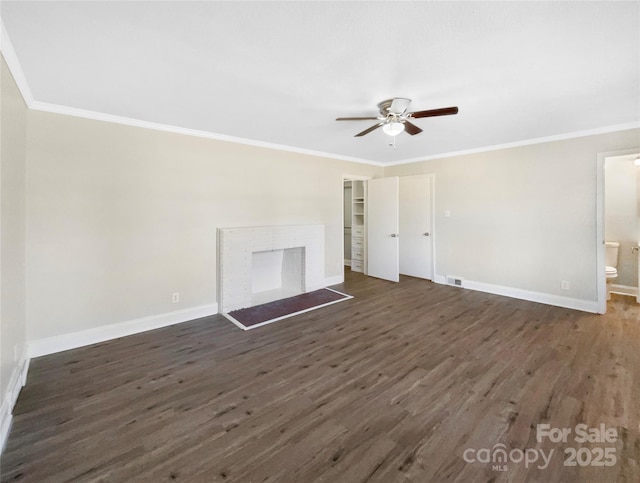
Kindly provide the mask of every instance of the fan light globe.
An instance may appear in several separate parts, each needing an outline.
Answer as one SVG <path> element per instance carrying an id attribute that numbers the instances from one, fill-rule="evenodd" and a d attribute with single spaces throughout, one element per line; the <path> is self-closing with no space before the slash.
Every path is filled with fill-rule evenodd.
<path id="1" fill-rule="evenodd" d="M 404 124 L 400 122 L 393 121 L 385 124 L 382 127 L 384 133 L 390 136 L 396 136 L 402 132 L 404 131 Z"/>

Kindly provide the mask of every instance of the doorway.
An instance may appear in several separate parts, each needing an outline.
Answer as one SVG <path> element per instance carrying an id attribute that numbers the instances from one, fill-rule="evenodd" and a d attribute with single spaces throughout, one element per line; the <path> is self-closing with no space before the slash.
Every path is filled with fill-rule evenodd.
<path id="1" fill-rule="evenodd" d="M 435 245 L 433 235 L 433 194 L 434 174 L 380 178 L 368 182 L 367 208 L 368 218 L 367 232 L 368 254 L 368 275 L 398 283 L 400 274 L 431 280 L 434 278 Z"/>
<path id="2" fill-rule="evenodd" d="M 370 177 L 354 175 L 343 175 L 342 184 L 343 199 L 342 220 L 342 235 L 343 270 L 349 270 L 366 273 L 366 210 L 365 206 L 366 194 L 366 184 Z"/>
<path id="3" fill-rule="evenodd" d="M 608 300 L 612 294 L 630 296 L 640 303 L 639 281 L 640 277 L 640 267 L 638 249 L 640 241 L 640 160 L 640 149 L 607 153 L 603 153 L 598 156 L 597 213 L 597 267 L 598 313 L 606 313 Z"/>

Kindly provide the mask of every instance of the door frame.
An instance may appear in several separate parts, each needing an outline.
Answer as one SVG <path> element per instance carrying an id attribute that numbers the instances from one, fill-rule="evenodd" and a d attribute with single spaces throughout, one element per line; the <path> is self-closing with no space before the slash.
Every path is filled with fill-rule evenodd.
<path id="1" fill-rule="evenodd" d="M 344 181 L 367 181 L 373 178 L 372 176 L 357 175 L 343 174 L 341 182 L 341 226 L 340 230 L 341 240 L 341 255 L 342 263 L 341 261 L 342 271 L 341 273 L 343 282 L 344 282 L 344 244 L 345 233 L 344 226 L 345 228 L 344 209 Z M 364 264 L 364 274 L 366 274 L 366 264 Z"/>
<path id="2" fill-rule="evenodd" d="M 600 314 L 605 314 L 607 309 L 606 290 L 606 271 L 605 232 L 605 164 L 607 158 L 636 154 L 640 154 L 640 146 L 639 148 L 607 152 L 598 153 L 597 158 L 596 171 L 596 273 L 597 295 L 597 312 Z"/>
<path id="3" fill-rule="evenodd" d="M 424 175 L 429 177 L 430 189 L 431 194 L 430 198 L 431 218 L 431 255 L 432 259 L 431 268 L 431 281 L 435 283 L 436 273 L 436 242 L 437 232 L 436 227 L 435 194 L 435 173 L 425 173 Z"/>

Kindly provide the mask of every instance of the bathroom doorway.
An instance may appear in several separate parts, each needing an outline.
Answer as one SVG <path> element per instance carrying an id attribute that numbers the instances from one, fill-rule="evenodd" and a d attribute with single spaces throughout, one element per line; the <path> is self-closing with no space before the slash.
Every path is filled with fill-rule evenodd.
<path id="1" fill-rule="evenodd" d="M 607 300 L 612 294 L 616 294 L 631 297 L 640 302 L 639 282 L 640 270 L 638 247 L 640 242 L 640 150 L 629 150 L 621 152 L 600 154 L 598 158 L 598 214 L 597 221 L 598 243 L 597 263 L 598 271 L 598 305 L 600 313 L 605 313 Z"/>

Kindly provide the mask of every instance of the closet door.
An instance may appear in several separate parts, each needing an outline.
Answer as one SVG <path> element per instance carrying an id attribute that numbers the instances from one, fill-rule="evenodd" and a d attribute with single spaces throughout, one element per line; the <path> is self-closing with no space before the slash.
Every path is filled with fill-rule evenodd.
<path id="1" fill-rule="evenodd" d="M 368 275 L 396 282 L 399 280 L 399 177 L 394 177 L 374 179 L 368 180 L 367 195 L 367 211 Z"/>
<path id="2" fill-rule="evenodd" d="M 433 276 L 432 205 L 432 175 L 419 175 L 415 176 L 400 177 L 400 205 L 399 228 L 401 234 L 399 252 L 399 265 L 401 274 L 431 280 Z"/>

